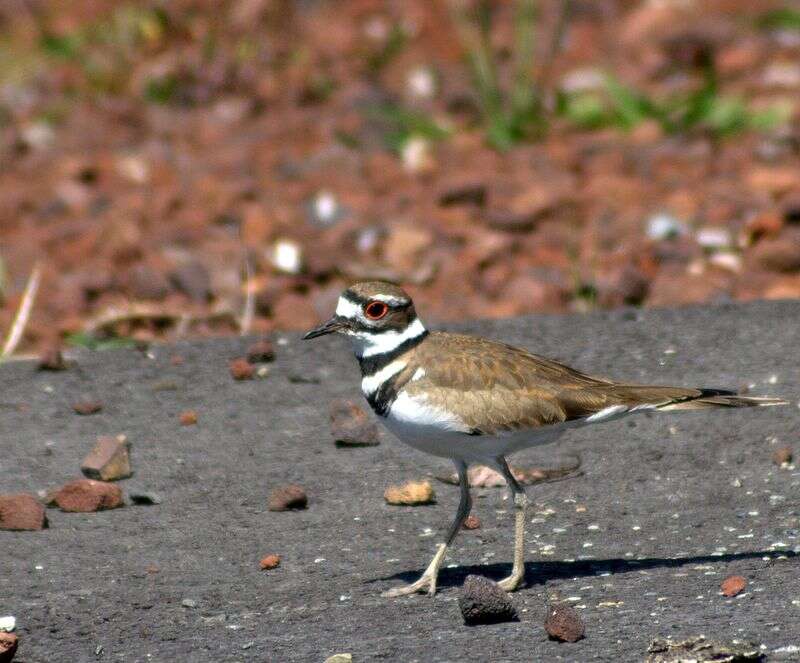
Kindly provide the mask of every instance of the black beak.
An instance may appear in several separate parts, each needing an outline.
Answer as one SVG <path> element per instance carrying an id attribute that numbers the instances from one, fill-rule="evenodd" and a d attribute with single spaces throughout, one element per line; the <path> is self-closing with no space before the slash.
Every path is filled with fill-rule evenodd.
<path id="1" fill-rule="evenodd" d="M 339 316 L 333 316 L 332 318 L 319 326 L 309 331 L 303 336 L 303 340 L 306 340 L 333 333 L 346 328 L 348 326 L 346 318 Z"/>

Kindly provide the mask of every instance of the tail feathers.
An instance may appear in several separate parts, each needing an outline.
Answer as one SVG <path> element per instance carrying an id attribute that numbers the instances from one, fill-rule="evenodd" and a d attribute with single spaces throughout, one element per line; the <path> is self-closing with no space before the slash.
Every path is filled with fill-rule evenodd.
<path id="1" fill-rule="evenodd" d="M 686 390 L 692 392 L 664 404 L 656 406 L 656 409 L 663 411 L 675 411 L 698 410 L 721 407 L 730 408 L 755 407 L 766 406 L 785 405 L 789 402 L 781 398 L 767 397 L 753 397 L 740 395 L 730 391 L 710 389 L 699 389 L 697 390 Z"/>

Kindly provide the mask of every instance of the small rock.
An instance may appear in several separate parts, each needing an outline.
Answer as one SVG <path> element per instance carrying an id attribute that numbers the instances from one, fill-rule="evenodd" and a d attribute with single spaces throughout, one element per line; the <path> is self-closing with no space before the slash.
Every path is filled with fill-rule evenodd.
<path id="1" fill-rule="evenodd" d="M 132 503 L 138 506 L 148 506 L 161 504 L 162 500 L 161 496 L 154 492 L 137 490 L 131 490 L 129 493 L 129 497 Z"/>
<path id="2" fill-rule="evenodd" d="M 337 446 L 374 446 L 379 444 L 379 435 L 377 423 L 367 415 L 365 411 L 352 401 L 343 399 L 333 400 L 330 406 L 330 421 L 332 435 Z"/>
<path id="3" fill-rule="evenodd" d="M 17 635 L 12 633 L 0 632 L 0 663 L 10 663 L 13 659 L 17 651 L 19 639 Z"/>
<path id="4" fill-rule="evenodd" d="M 231 361 L 229 365 L 230 373 L 235 380 L 247 380 L 252 379 L 256 368 L 245 358 L 238 358 Z"/>
<path id="5" fill-rule="evenodd" d="M 60 345 L 54 344 L 45 348 L 40 355 L 38 366 L 39 370 L 56 371 L 61 371 L 66 369 L 67 365 L 64 359 Z"/>
<path id="6" fill-rule="evenodd" d="M 332 225 L 339 221 L 344 214 L 344 210 L 341 207 L 335 195 L 329 191 L 324 190 L 317 193 L 307 205 L 307 212 L 309 220 L 312 224 L 324 227 Z"/>
<path id="7" fill-rule="evenodd" d="M 701 635 L 681 641 L 674 641 L 670 639 L 657 639 L 653 640 L 647 650 L 648 656 L 644 663 L 701 663 L 706 662 L 735 663 L 745 663 L 749 661 L 765 661 L 764 655 L 757 644 L 745 642 L 738 642 L 726 643 L 717 641 L 707 640 L 705 636 Z"/>
<path id="8" fill-rule="evenodd" d="M 463 528 L 467 530 L 472 530 L 480 528 L 481 523 L 478 517 L 474 515 L 468 515 L 463 524 Z"/>
<path id="9" fill-rule="evenodd" d="M 209 301 L 212 296 L 210 275 L 206 267 L 199 261 L 193 260 L 179 266 L 169 275 L 176 288 L 183 292 L 193 301 L 200 303 L 205 303 Z"/>
<path id="10" fill-rule="evenodd" d="M 785 446 L 775 450 L 772 455 L 772 459 L 775 464 L 779 466 L 783 465 L 785 463 L 787 464 L 792 462 L 793 456 L 793 451 L 792 447 Z"/>
<path id="11" fill-rule="evenodd" d="M 193 609 L 197 607 L 198 604 L 196 600 L 186 598 L 188 599 L 182 599 L 181 604 L 182 606 L 189 609 Z"/>
<path id="12" fill-rule="evenodd" d="M 308 498 L 304 489 L 300 486 L 296 484 L 288 484 L 276 488 L 271 491 L 268 500 L 268 509 L 271 511 L 280 511 L 304 509 L 308 506 Z"/>
<path id="13" fill-rule="evenodd" d="M 99 412 L 103 409 L 103 405 L 100 401 L 92 400 L 86 400 L 82 401 L 79 401 L 73 404 L 72 407 L 75 413 L 81 415 L 90 415 Z"/>
<path id="14" fill-rule="evenodd" d="M 335 654 L 325 659 L 324 663 L 352 663 L 353 659 L 351 653 L 338 653 L 340 654 Z"/>
<path id="15" fill-rule="evenodd" d="M 103 481 L 112 481 L 130 477 L 132 473 L 130 462 L 130 443 L 124 435 L 119 435 L 115 437 L 109 436 L 100 436 L 93 449 L 84 459 L 81 466 L 82 473 L 88 478 Z"/>
<path id="16" fill-rule="evenodd" d="M 246 358 L 251 364 L 271 362 L 275 357 L 274 348 L 272 342 L 266 338 L 262 338 L 251 345 L 247 350 Z"/>
<path id="17" fill-rule="evenodd" d="M 92 512 L 122 507 L 124 503 L 121 490 L 116 484 L 88 479 L 79 479 L 66 484 L 56 493 L 55 502 L 60 509 L 67 512 Z"/>
<path id="18" fill-rule="evenodd" d="M 192 410 L 186 410 L 180 414 L 179 420 L 181 425 L 186 426 L 190 426 L 196 424 L 198 420 L 198 416 L 196 411 Z"/>
<path id="19" fill-rule="evenodd" d="M 549 607 L 547 616 L 544 623 L 544 627 L 548 634 L 550 639 L 566 642 L 576 642 L 584 637 L 585 629 L 583 622 L 575 609 L 565 604 L 557 604 Z"/>
<path id="20" fill-rule="evenodd" d="M 27 531 L 40 530 L 46 528 L 48 524 L 44 506 L 32 495 L 22 493 L 15 494 L 0 495 L 0 530 Z"/>
<path id="21" fill-rule="evenodd" d="M 271 554 L 266 556 L 261 559 L 259 565 L 262 570 L 268 570 L 273 569 L 279 566 L 281 561 L 280 556 L 275 554 Z"/>
<path id="22" fill-rule="evenodd" d="M 736 575 L 730 576 L 723 580 L 721 584 L 721 591 L 724 596 L 729 597 L 733 597 L 741 593 L 745 589 L 747 582 L 743 576 Z"/>
<path id="23" fill-rule="evenodd" d="M 411 481 L 399 486 L 391 486 L 386 489 L 384 493 L 384 498 L 388 504 L 397 505 L 421 505 L 433 503 L 435 500 L 435 493 L 429 481 L 425 480 L 421 481 Z"/>
<path id="24" fill-rule="evenodd" d="M 650 239 L 658 241 L 675 238 L 687 233 L 686 227 L 675 217 L 666 213 L 657 213 L 650 218 L 647 223 L 647 234 Z"/>
<path id="25" fill-rule="evenodd" d="M 14 616 L 9 615 L 0 618 L 0 632 L 13 632 L 16 628 L 16 620 Z"/>
<path id="26" fill-rule="evenodd" d="M 400 151 L 401 161 L 406 171 L 416 174 L 428 173 L 434 170 L 436 166 L 436 162 L 433 156 L 431 142 L 422 136 L 414 135 L 403 143 Z"/>
<path id="27" fill-rule="evenodd" d="M 298 274 L 302 271 L 303 265 L 303 260 L 302 249 L 298 243 L 292 240 L 286 239 L 280 239 L 275 242 L 269 255 L 270 262 L 276 270 L 288 274 Z"/>
<path id="28" fill-rule="evenodd" d="M 498 584 L 487 578 L 475 575 L 469 575 L 465 580 L 459 600 L 459 605 L 465 624 L 470 626 L 484 624 L 491 624 L 512 621 L 518 621 L 517 611 L 510 597 Z"/>

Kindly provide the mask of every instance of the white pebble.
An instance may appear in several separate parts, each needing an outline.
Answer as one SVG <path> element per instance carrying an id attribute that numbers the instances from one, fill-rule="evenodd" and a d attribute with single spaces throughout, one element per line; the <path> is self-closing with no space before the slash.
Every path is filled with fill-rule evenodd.
<path id="1" fill-rule="evenodd" d="M 14 616 L 5 616 L 0 618 L 0 632 L 13 632 L 16 628 L 16 620 Z"/>

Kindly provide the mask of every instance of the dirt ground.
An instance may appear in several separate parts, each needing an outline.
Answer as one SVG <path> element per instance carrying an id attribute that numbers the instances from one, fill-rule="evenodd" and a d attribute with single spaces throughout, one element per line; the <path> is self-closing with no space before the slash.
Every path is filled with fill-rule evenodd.
<path id="1" fill-rule="evenodd" d="M 456 601 L 467 572 L 502 578 L 510 569 L 513 513 L 499 488 L 476 490 L 475 509 L 482 528 L 463 532 L 447 558 L 438 596 L 384 600 L 379 593 L 419 574 L 456 507 L 458 488 L 434 481 L 439 503 L 415 508 L 389 507 L 381 497 L 388 484 L 451 470 L 445 462 L 411 451 L 385 434 L 379 447 L 336 449 L 329 432 L 328 405 L 333 397 L 358 397 L 358 370 L 342 338 L 304 344 L 296 334 L 276 334 L 277 357 L 265 378 L 233 382 L 227 362 L 244 351 L 248 341 L 234 338 L 95 353 L 79 350 L 69 371 L 39 373 L 30 361 L 0 365 L 0 493 L 47 490 L 79 475 L 79 463 L 98 435 L 125 433 L 133 444 L 134 477 L 120 483 L 124 490 L 157 492 L 162 503 L 93 514 L 71 514 L 49 509 L 50 529 L 37 532 L 0 532 L 0 614 L 15 615 L 21 640 L 19 662 L 320 661 L 335 653 L 352 653 L 354 661 L 642 661 L 651 638 L 698 635 L 755 641 L 771 661 L 798 659 L 799 470 L 773 464 L 773 450 L 787 444 L 799 452 L 800 303 L 764 302 L 665 310 L 624 309 L 581 316 L 532 316 L 468 324 L 459 328 L 522 345 L 590 372 L 633 381 L 741 388 L 790 399 L 788 407 L 641 417 L 584 429 L 550 447 L 516 456 L 516 463 L 553 466 L 579 454 L 583 476 L 531 487 L 526 583 L 514 596 L 521 622 L 479 627 L 464 627 Z M 575 605 L 586 625 L 586 638 L 572 645 L 549 641 L 541 623 L 549 600 Z M 265 509 L 269 490 L 288 481 L 304 485 L 311 501 L 306 511 L 275 513 Z M 732 573 L 746 577 L 746 590 L 734 598 L 722 597 L 719 583 Z M 70 404 L 85 396 L 102 400 L 105 409 L 93 416 L 76 416 Z M 273 552 L 283 558 L 279 568 L 261 572 L 258 560 Z M 186 408 L 198 411 L 197 425 L 181 427 L 178 417 Z"/>
<path id="2" fill-rule="evenodd" d="M 446 321 L 589 309 L 800 297 L 800 64 L 800 16 L 794 3 L 735 0 L 681 2 L 573 1 L 567 22 L 559 21 L 561 2 L 541 1 L 532 67 L 547 126 L 501 152 L 488 146 L 479 103 L 446 2 L 355 0 L 289 2 L 285 0 L 151 0 L 135 3 L 101 0 L 80 3 L 10 0 L 0 5 L 0 322 L 7 329 L 33 264 L 40 259 L 45 277 L 22 350 L 36 349 L 58 336 L 86 346 L 103 337 L 162 339 L 235 332 L 241 327 L 247 293 L 253 294 L 253 331 L 304 328 L 317 321 L 346 282 L 376 277 L 404 282 L 434 318 Z M 491 42 L 505 90 L 513 61 L 513 2 L 497 2 Z M 677 97 L 696 99 L 692 116 L 681 126 L 641 106 Z M 589 116 L 611 105 L 615 116 Z M 781 122 L 761 121 L 780 108 Z M 610 74 L 623 88 L 608 88 Z"/>

